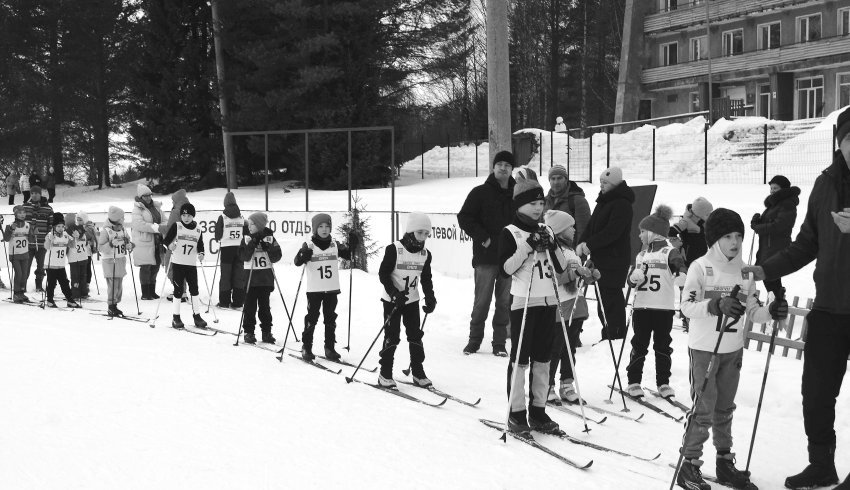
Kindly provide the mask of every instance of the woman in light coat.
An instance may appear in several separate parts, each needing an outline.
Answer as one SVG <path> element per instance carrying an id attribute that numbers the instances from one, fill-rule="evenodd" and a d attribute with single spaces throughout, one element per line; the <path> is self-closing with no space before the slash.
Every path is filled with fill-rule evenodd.
<path id="1" fill-rule="evenodd" d="M 160 226 L 162 222 L 162 203 L 152 199 L 152 191 L 145 185 L 139 183 L 132 213 L 132 240 L 136 247 L 134 254 L 135 265 L 139 267 L 139 278 L 142 294 L 142 300 L 152 300 L 160 298 L 155 291 L 158 271 L 162 263 L 162 236 L 160 232 Z"/>

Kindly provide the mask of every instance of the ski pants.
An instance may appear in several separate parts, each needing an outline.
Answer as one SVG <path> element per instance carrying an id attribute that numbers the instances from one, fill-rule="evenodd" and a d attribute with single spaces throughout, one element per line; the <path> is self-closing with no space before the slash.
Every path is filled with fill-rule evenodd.
<path id="1" fill-rule="evenodd" d="M 35 278 L 37 287 L 41 289 L 43 279 L 45 275 L 44 265 L 45 259 L 46 249 L 42 247 L 38 247 L 36 250 L 30 249 L 30 262 L 29 266 L 31 270 L 33 261 L 36 263 Z"/>
<path id="2" fill-rule="evenodd" d="M 321 310 L 323 316 L 325 329 L 325 347 L 334 347 L 335 343 L 335 334 L 337 314 L 335 312 L 338 302 L 338 293 L 334 292 L 307 292 L 306 295 L 308 303 L 303 334 L 303 340 L 304 345 L 312 345 L 315 328 Z"/>
<path id="3" fill-rule="evenodd" d="M 51 268 L 47 270 L 47 278 L 46 297 L 48 301 L 52 301 L 54 297 L 54 291 L 57 284 L 58 283 L 62 292 L 66 299 L 70 301 L 73 297 L 66 270 L 64 268 L 58 269 Z"/>
<path id="4" fill-rule="evenodd" d="M 240 260 L 235 252 L 238 247 L 223 247 L 220 251 L 220 271 L 219 294 L 219 303 L 223 305 L 232 305 L 237 307 L 243 304 L 245 295 L 244 290 L 247 277 L 244 270 L 244 262 Z M 229 249 L 233 249 L 232 253 Z"/>
<path id="5" fill-rule="evenodd" d="M 250 286 L 247 291 L 243 308 L 243 313 L 244 319 L 243 324 L 243 328 L 246 333 L 254 333 L 256 322 L 256 316 L 259 316 L 261 331 L 266 331 L 270 332 L 273 320 L 270 305 L 270 296 L 274 289 L 272 286 Z"/>
<path id="6" fill-rule="evenodd" d="M 672 339 L 671 335 L 673 322 L 674 310 L 640 309 L 634 309 L 632 318 L 634 334 L 631 341 L 632 348 L 627 368 L 628 384 L 636 383 L 640 384 L 642 380 L 643 369 L 651 337 L 653 341 L 653 348 L 655 356 L 656 386 L 669 384 L 672 362 L 671 356 L 673 351 L 671 347 Z"/>
<path id="7" fill-rule="evenodd" d="M 87 288 L 85 283 L 86 271 L 88 264 L 87 260 L 80 260 L 82 261 L 73 262 L 69 263 L 70 269 L 72 292 L 74 298 L 80 298 L 85 295 L 82 293 L 85 292 Z"/>
<path id="8" fill-rule="evenodd" d="M 87 269 L 86 278 L 85 282 L 89 285 L 91 284 L 93 276 L 94 269 L 93 268 L 93 259 L 92 257 L 88 257 L 87 263 L 88 263 Z"/>
<path id="9" fill-rule="evenodd" d="M 512 279 L 501 274 L 501 269 L 500 265 L 480 264 L 474 267 L 474 301 L 471 315 L 469 340 L 480 346 L 483 340 L 485 331 L 485 323 L 489 313 L 491 302 L 495 294 L 495 310 L 492 321 L 493 334 L 492 347 L 504 347 L 510 327 L 510 288 Z"/>
<path id="10" fill-rule="evenodd" d="M 423 363 L 425 359 L 424 346 L 422 342 L 423 332 L 420 328 L 419 300 L 408 303 L 393 314 L 396 308 L 394 303 L 382 301 L 385 325 L 384 338 L 379 360 L 381 375 L 386 378 L 392 376 L 395 350 L 400 342 L 400 331 L 401 323 L 404 323 L 406 336 L 408 341 L 412 375 L 420 378 L 425 377 Z"/>
<path id="11" fill-rule="evenodd" d="M 10 259 L 14 274 L 13 279 L 14 283 L 13 286 L 14 292 L 22 294 L 26 292 L 26 284 L 29 276 L 30 268 L 30 259 L 29 255 L 13 255 Z"/>
<path id="12" fill-rule="evenodd" d="M 622 268 L 600 269 L 601 276 L 597 283 L 599 301 L 597 307 L 599 319 L 603 326 L 601 339 L 622 339 L 626 337 L 626 302 L 623 293 L 623 288 L 629 267 Z M 607 331 L 606 324 L 607 319 Z"/>
<path id="13" fill-rule="evenodd" d="M 834 428 L 836 399 L 840 392 L 843 379 L 847 369 L 847 361 L 850 354 L 850 314 L 835 314 L 820 310 L 813 310 L 807 315 L 808 333 L 804 350 L 804 360 L 802 380 L 803 414 L 805 430 L 810 446 L 819 445 L 836 446 L 836 436 Z"/>
<path id="14" fill-rule="evenodd" d="M 555 386 L 555 375 L 560 364 L 561 370 L 560 381 L 570 380 L 574 377 L 563 333 L 563 328 L 561 324 L 561 314 L 565 314 L 564 321 L 570 320 L 571 313 L 575 305 L 576 298 L 572 298 L 561 303 L 561 307 L 559 311 L 556 315 L 552 345 L 549 380 L 549 386 Z M 570 322 L 567 326 L 567 334 L 573 358 L 573 363 L 577 362 L 575 356 L 576 348 L 584 321 L 584 318 L 572 318 Z"/>
<path id="15" fill-rule="evenodd" d="M 511 310 L 511 341 L 510 360 L 507 372 L 507 389 L 512 411 L 525 410 L 525 374 L 531 364 L 529 376 L 529 404 L 544 408 L 548 391 L 550 371 L 550 361 L 555 331 L 555 320 L 557 309 L 556 305 L 542 305 L 527 308 L 522 343 L 521 352 L 517 352 L 523 321 L 523 308 Z M 514 397 L 510 399 L 514 365 L 518 365 L 519 372 L 516 377 L 517 385 L 514 389 Z"/>
<path id="16" fill-rule="evenodd" d="M 184 293 L 184 283 L 188 285 L 189 292 L 191 296 L 199 296 L 198 281 L 198 275 L 197 268 L 194 266 L 179 264 L 172 264 L 172 273 L 173 295 L 176 299 L 182 297 Z"/>
<path id="17" fill-rule="evenodd" d="M 734 352 L 718 354 L 709 376 L 705 389 L 700 398 L 698 405 L 694 405 L 691 410 L 696 412 L 685 427 L 685 435 L 683 443 L 683 454 L 686 459 L 700 459 L 703 452 L 703 445 L 708 439 L 711 430 L 714 445 L 718 452 L 728 451 L 732 450 L 732 420 L 736 406 L 734 402 L 738 387 L 743 355 L 743 348 Z M 689 349 L 690 363 L 690 390 L 692 403 L 703 384 L 712 353 L 707 351 Z"/>
<path id="18" fill-rule="evenodd" d="M 124 276 L 114 278 L 110 277 L 106 277 L 107 287 L 107 305 L 116 305 L 121 302 L 123 295 L 123 282 Z"/>
<path id="19" fill-rule="evenodd" d="M 139 282 L 141 286 L 146 286 L 148 285 L 155 286 L 160 266 L 158 265 L 140 265 L 139 268 Z"/>

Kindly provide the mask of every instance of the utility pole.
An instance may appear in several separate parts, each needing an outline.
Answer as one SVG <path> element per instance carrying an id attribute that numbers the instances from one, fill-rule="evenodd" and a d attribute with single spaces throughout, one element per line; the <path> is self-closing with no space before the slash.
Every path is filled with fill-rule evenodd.
<path id="1" fill-rule="evenodd" d="M 712 63 L 711 44 L 710 21 L 710 12 L 709 10 L 710 0 L 704 0 L 706 5 L 705 13 L 706 15 L 706 42 L 708 62 L 708 107 L 709 115 L 708 119 L 709 125 L 712 124 L 713 114 L 713 98 L 712 75 Z"/>
<path id="2" fill-rule="evenodd" d="M 232 149 L 232 138 L 228 135 L 227 122 L 229 114 L 228 101 L 225 88 L 225 72 L 223 46 L 221 26 L 218 9 L 218 0 L 211 0 L 212 15 L 217 76 L 217 82 L 219 95 L 223 142 L 227 185 L 228 191 L 232 189 L 238 188 L 237 178 L 234 157 Z"/>
<path id="3" fill-rule="evenodd" d="M 509 65 L 507 0 L 487 0 L 486 5 L 487 63 L 488 109 L 489 163 L 492 170 L 493 159 L 499 151 L 512 149 L 511 134 Z"/>

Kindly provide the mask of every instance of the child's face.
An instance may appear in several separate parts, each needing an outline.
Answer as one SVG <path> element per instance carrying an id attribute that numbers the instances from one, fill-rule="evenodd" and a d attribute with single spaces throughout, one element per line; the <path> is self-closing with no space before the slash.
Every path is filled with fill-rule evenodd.
<path id="1" fill-rule="evenodd" d="M 54 226 L 54 227 L 56 234 L 60 234 L 64 233 L 65 229 L 65 225 L 63 224 L 58 224 Z"/>
<path id="2" fill-rule="evenodd" d="M 181 220 L 183 224 L 187 225 L 192 222 L 194 218 L 191 214 L 185 213 L 181 215 Z"/>
<path id="3" fill-rule="evenodd" d="M 320 223 L 316 231 L 317 235 L 322 238 L 326 238 L 330 235 L 331 231 L 331 227 L 329 224 L 325 223 Z"/>
<path id="4" fill-rule="evenodd" d="M 727 258 L 731 259 L 737 257 L 741 250 L 741 245 L 743 241 L 743 235 L 738 232 L 734 232 L 725 235 L 719 239 L 718 243 L 721 251 Z"/>
<path id="5" fill-rule="evenodd" d="M 649 244 L 652 240 L 652 238 L 649 231 L 641 229 L 639 235 L 641 242 L 644 246 L 649 245 Z"/>
<path id="6" fill-rule="evenodd" d="M 417 241 L 421 242 L 425 242 L 430 235 L 430 231 L 428 230 L 414 230 L 413 234 Z"/>
<path id="7" fill-rule="evenodd" d="M 519 212 L 535 220 L 539 220 L 539 219 L 543 212 L 545 205 L 545 200 L 538 200 L 525 204 L 518 209 Z"/>
<path id="8" fill-rule="evenodd" d="M 259 228 L 258 227 L 252 220 L 248 220 L 248 225 L 249 233 L 251 234 L 255 234 L 259 232 Z"/>
<path id="9" fill-rule="evenodd" d="M 75 224 L 79 226 L 83 225 L 83 221 L 82 218 L 78 217 L 75 217 Z"/>
<path id="10" fill-rule="evenodd" d="M 25 211 L 22 211 L 22 210 L 15 213 L 15 218 L 20 221 L 24 221 L 26 217 L 26 215 Z"/>

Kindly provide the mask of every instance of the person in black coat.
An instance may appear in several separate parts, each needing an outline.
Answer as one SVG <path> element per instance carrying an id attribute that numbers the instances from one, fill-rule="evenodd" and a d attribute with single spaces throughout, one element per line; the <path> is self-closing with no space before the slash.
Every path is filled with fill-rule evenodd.
<path id="1" fill-rule="evenodd" d="M 495 310 L 492 322 L 493 329 L 492 354 L 503 357 L 508 355 L 505 346 L 510 325 L 510 279 L 499 273 L 501 268 L 498 252 L 498 240 L 503 228 L 511 223 L 514 215 L 513 200 L 513 193 L 516 182 L 511 174 L 515 164 L 514 156 L 508 151 L 500 151 L 494 158 L 493 171 L 484 183 L 471 190 L 457 216 L 459 226 L 471 239 L 473 243 L 474 292 L 475 296 L 471 316 L 469 341 L 463 351 L 467 355 L 477 352 L 484 337 L 485 324 L 494 292 L 496 300 Z"/>
<path id="2" fill-rule="evenodd" d="M 756 213 L 751 219 L 751 229 L 757 233 L 759 238 L 759 247 L 756 257 L 756 265 L 761 265 L 769 258 L 784 249 L 791 244 L 791 234 L 795 223 L 801 190 L 797 186 L 792 187 L 790 182 L 785 176 L 777 175 L 770 182 L 770 194 L 764 201 L 766 209 L 762 214 Z M 768 291 L 778 295 L 782 287 L 781 278 L 764 282 L 764 286 Z"/>
<path id="3" fill-rule="evenodd" d="M 576 250 L 578 256 L 591 256 L 594 266 L 602 273 L 598 284 L 601 300 L 598 310 L 600 319 L 603 323 L 602 339 L 621 339 L 626 337 L 626 302 L 622 292 L 632 260 L 631 253 L 631 230 L 635 195 L 633 191 L 623 179 L 622 172 L 617 166 L 605 170 L 600 177 L 601 192 L 596 200 L 597 204 Z M 607 331 L 604 327 L 607 319 Z"/>

